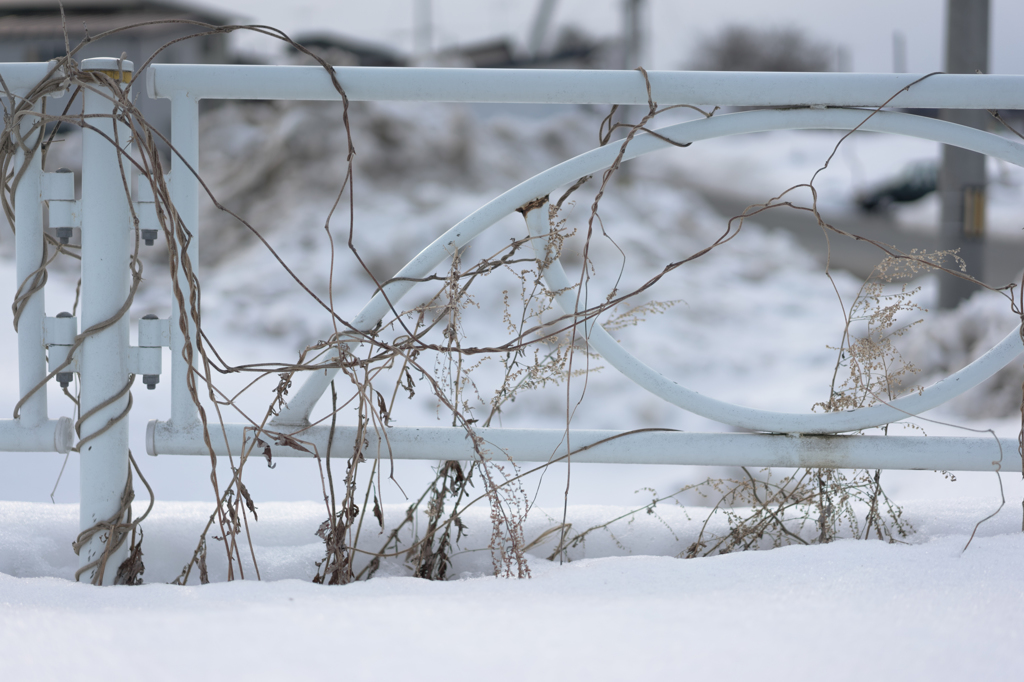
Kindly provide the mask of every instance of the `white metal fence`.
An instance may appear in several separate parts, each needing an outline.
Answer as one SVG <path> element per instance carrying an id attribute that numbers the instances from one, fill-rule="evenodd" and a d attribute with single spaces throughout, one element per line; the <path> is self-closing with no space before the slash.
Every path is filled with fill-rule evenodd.
<path id="1" fill-rule="evenodd" d="M 147 449 L 150 455 L 207 455 L 209 451 L 186 380 L 190 371 L 182 352 L 186 341 L 176 300 L 169 320 L 142 320 L 138 347 L 130 346 L 127 316 L 98 332 L 84 332 L 115 315 L 126 299 L 129 280 L 130 210 L 122 179 L 123 159 L 109 142 L 116 137 L 127 150 L 128 134 L 107 116 L 83 133 L 82 200 L 75 201 L 73 179 L 67 174 L 42 172 L 38 155 L 20 151 L 17 165 L 25 170 L 16 194 L 17 285 L 29 291 L 44 255 L 42 202 L 49 202 L 50 220 L 82 227 L 82 319 L 45 316 L 45 287 L 40 287 L 21 304 L 18 323 L 20 407 L 14 419 L 0 420 L 0 451 L 70 451 L 75 441 L 70 418 L 49 418 L 45 391 L 32 391 L 56 367 L 81 340 L 65 372 L 77 371 L 81 378 L 82 442 L 89 441 L 81 457 L 81 522 L 83 530 L 117 512 L 128 471 L 128 419 L 115 419 L 130 407 L 125 387 L 130 373 L 153 378 L 160 373 L 160 346 L 170 346 L 171 415 L 147 425 Z M 712 400 L 658 374 L 615 342 L 600 326 L 586 320 L 582 326 L 592 350 L 645 389 L 686 410 L 751 433 L 707 434 L 649 430 L 636 432 L 574 431 L 574 462 L 593 462 L 994 471 L 1021 468 L 1016 439 L 836 435 L 895 422 L 938 406 L 985 380 L 1017 357 L 1023 349 L 1019 328 L 973 364 L 924 390 L 889 403 L 843 412 L 800 415 L 756 410 Z M 677 124 L 635 138 L 624 155 L 627 160 L 673 144 L 766 130 L 805 129 L 867 130 L 912 136 L 966 148 L 1024 167 L 1024 145 L 993 134 L 937 120 L 886 110 L 872 115 L 864 107 L 1024 109 L 1024 76 L 709 73 L 657 72 L 649 74 L 651 96 L 660 105 L 767 107 Z M 639 72 L 430 69 L 337 68 L 337 77 L 350 100 L 589 104 L 648 104 L 645 79 Z M 173 157 L 170 184 L 174 209 L 194 236 L 187 248 L 192 263 L 198 263 L 199 181 L 199 101 L 203 99 L 340 100 L 327 72 L 320 67 L 151 65 L 146 84 L 149 96 L 171 100 Z M 355 330 L 370 331 L 411 288 L 450 255 L 510 213 L 583 176 L 608 168 L 619 151 L 613 144 L 572 158 L 514 187 L 472 213 L 426 247 L 350 321 Z M 463 429 L 395 427 L 387 429 L 388 448 L 396 459 L 471 459 L 476 456 Z M 331 427 L 309 425 L 310 414 L 338 370 L 312 372 L 268 428 L 326 449 Z M 558 456 L 563 430 L 478 429 L 487 446 L 520 461 L 546 462 Z M 0 64 L 0 74 L 12 94 L 23 94 L 48 73 L 48 64 Z M 560 262 L 555 260 L 543 273 L 565 314 L 575 314 L 576 298 Z M 228 424 L 212 446 L 219 456 L 253 438 L 251 425 Z M 531 238 L 543 249 L 550 230 L 546 206 L 537 204 L 525 213 Z M 85 60 L 83 68 L 115 72 L 132 67 L 116 60 Z M 85 114 L 110 114 L 108 101 L 85 92 Z M 309 456 L 308 452 L 271 444 L 274 456 Z M 337 426 L 335 441 L 354 440 L 355 427 Z M 153 200 L 140 192 L 138 207 Z"/>

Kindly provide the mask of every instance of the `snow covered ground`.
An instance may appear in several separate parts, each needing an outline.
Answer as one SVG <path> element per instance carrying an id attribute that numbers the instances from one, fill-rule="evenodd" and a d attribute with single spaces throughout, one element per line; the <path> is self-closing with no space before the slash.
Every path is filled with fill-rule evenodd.
<path id="1" fill-rule="evenodd" d="M 997 517 L 963 553 L 964 540 L 985 505 L 967 501 L 956 505 L 908 504 L 910 518 L 922 527 L 910 546 L 848 540 L 831 544 L 685 560 L 670 557 L 674 543 L 663 526 L 646 516 L 625 533 L 648 549 L 627 557 L 606 538 L 596 542 L 594 557 L 562 565 L 534 558 L 530 580 L 503 580 L 474 573 L 443 584 L 405 577 L 383 577 L 341 588 L 324 588 L 308 582 L 317 547 L 303 546 L 322 517 L 314 504 L 265 505 L 256 538 L 267 581 L 212 584 L 200 587 L 148 586 L 97 589 L 67 581 L 73 567 L 41 566 L 78 526 L 74 507 L 1 503 L 3 562 L 0 566 L 0 671 L 6 679 L 216 679 L 235 674 L 256 680 L 292 679 L 336 672 L 347 679 L 508 680 L 527 679 L 614 680 L 652 678 L 768 679 L 897 680 L 1019 680 L 1024 632 L 1020 619 L 1024 542 L 1015 513 Z M 171 504 L 150 523 L 151 532 L 171 535 L 158 551 L 185 550 L 207 510 L 193 504 Z M 60 577 L 19 577 L 7 552 L 15 546 L 37 574 Z M 614 510 L 579 510 L 573 520 L 600 519 Z M 686 523 L 680 512 L 671 509 L 664 515 L 677 529 Z"/>
<path id="2" fill-rule="evenodd" d="M 561 521 L 566 471 L 558 467 L 525 487 L 536 503 L 524 527 L 533 579 L 518 581 L 489 578 L 487 509 L 471 509 L 464 518 L 471 531 L 453 560 L 454 581 L 438 584 L 409 578 L 406 567 L 387 564 L 370 583 L 327 589 L 309 584 L 324 547 L 314 534 L 324 516 L 315 464 L 306 460 L 250 465 L 245 477 L 261 518 L 250 526 L 263 583 L 245 583 L 166 587 L 188 560 L 211 507 L 206 461 L 144 456 L 143 423 L 168 413 L 166 384 L 156 391 L 135 390 L 132 447 L 158 498 L 154 514 L 145 524 L 145 587 L 99 590 L 71 583 L 76 560 L 69 546 L 77 530 L 77 459 L 72 455 L 51 504 L 50 494 L 64 457 L 0 453 L 0 657 L 0 679 L 210 678 L 233 672 L 259 680 L 329 671 L 355 678 L 619 679 L 653 675 L 785 678 L 814 674 L 829 679 L 960 679 L 1016 679 L 1024 659 L 1023 592 L 1020 473 L 1003 475 L 1008 504 L 962 552 L 975 525 L 1000 505 L 999 483 L 993 475 L 963 474 L 954 483 L 935 472 L 885 472 L 882 482 L 916 530 L 903 545 L 845 538 L 835 543 L 679 561 L 707 514 L 708 502 L 687 498 L 687 507 L 664 503 L 591 534 L 564 565 L 547 561 L 553 539 L 537 540 Z M 650 297 L 676 303 L 664 313 L 615 332 L 635 353 L 689 388 L 752 407 L 801 411 L 826 398 L 844 317 L 832 284 L 789 235 L 750 224 L 727 246 L 672 273 Z M 592 146 L 600 113 L 576 109 L 567 117 L 508 118 L 472 109 L 362 104 L 352 109 L 357 160 L 355 245 L 378 277 L 387 277 L 444 229 L 512 184 Z M 726 184 L 761 200 L 813 173 L 839 137 L 827 133 L 753 135 L 669 152 L 638 164 L 601 204 L 604 228 L 627 257 L 603 237 L 597 240 L 591 296 L 602 299 L 622 273 L 620 287 L 637 286 L 666 264 L 711 242 L 726 227 L 693 190 L 703 183 Z M 323 222 L 341 173 L 344 135 L 336 108 L 318 105 L 223 107 L 204 120 L 203 169 L 225 203 L 251 220 L 316 292 L 327 293 L 330 254 Z M 293 359 L 304 345 L 330 333 L 330 321 L 242 232 L 207 208 L 203 232 L 204 314 L 210 337 L 230 363 Z M 651 501 L 650 487 L 663 494 L 722 471 L 695 468 L 575 465 L 566 519 L 578 530 L 604 523 Z M 906 353 L 920 367 L 925 384 L 975 358 L 1016 323 L 1004 299 L 980 294 L 955 313 L 932 314 L 907 338 Z M 651 425 L 706 432 L 725 428 L 669 407 L 607 368 L 592 375 L 573 426 L 628 429 Z M 823 206 L 841 209 L 862 183 L 914 159 L 937 155 L 934 146 L 865 135 L 821 179 Z M 934 414 L 923 426 L 930 435 L 961 435 L 958 425 L 1016 434 L 1012 372 Z M 481 286 L 465 327 L 474 344 L 501 338 L 502 290 L 516 280 L 498 275 Z M 565 386 L 520 399 L 501 414 L 504 426 L 564 426 Z M 373 289 L 342 251 L 333 289 L 337 308 L 351 316 Z M 135 314 L 167 314 L 169 303 L 158 258 L 152 256 Z M 9 411 L 16 399 L 15 339 L 7 325 L 0 332 L 0 407 Z M 524 232 L 521 217 L 500 222 L 466 258 L 488 255 Z M 57 269 L 47 290 L 49 315 L 71 306 L 77 273 Z M 394 412 L 402 425 L 438 423 L 436 406 L 420 396 Z M 395 476 L 407 493 L 418 493 L 432 476 L 426 463 L 398 462 Z M 0 301 L 14 297 L 14 270 L 7 236 L 0 239 Z M 386 481 L 381 489 L 386 525 L 398 522 L 407 504 L 401 490 Z M 595 190 L 590 183 L 567 216 L 580 226 Z M 837 272 L 834 285 L 848 303 L 860 282 Z M 993 195 L 993 214 L 1013 215 L 1015 196 Z M 241 400 L 246 410 L 265 408 L 270 385 Z M 925 277 L 918 300 L 927 309 L 935 299 L 935 282 Z M 72 414 L 65 398 L 51 390 L 51 414 Z M 223 557 L 210 550 L 213 582 L 224 580 Z M 336 218 L 331 227 L 336 244 L 347 238 L 347 222 Z M 566 243 L 566 261 L 578 264 L 579 239 Z"/>

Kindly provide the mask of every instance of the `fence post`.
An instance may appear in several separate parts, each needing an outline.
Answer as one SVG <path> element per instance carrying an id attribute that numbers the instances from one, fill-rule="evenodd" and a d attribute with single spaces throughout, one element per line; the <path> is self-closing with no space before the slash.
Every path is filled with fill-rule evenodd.
<path id="1" fill-rule="evenodd" d="M 15 236 L 17 260 L 17 282 L 20 293 L 30 290 L 39 281 L 29 281 L 36 274 L 44 259 L 43 220 L 41 201 L 41 149 L 36 149 L 30 156 L 19 146 L 16 157 L 15 173 L 25 170 L 18 183 L 15 194 Z M 17 324 L 18 338 L 19 396 L 24 396 L 44 379 L 47 373 L 46 353 L 43 335 L 43 322 L 45 303 L 44 292 L 41 288 L 20 305 L 20 316 Z M 20 425 L 27 427 L 41 426 L 47 419 L 47 396 L 45 388 L 39 390 L 27 400 L 20 410 Z M 34 116 L 25 116 L 19 123 L 26 147 L 32 148 L 41 134 L 41 128 L 30 135 L 29 130 L 40 120 Z"/>
<path id="2" fill-rule="evenodd" d="M 194 270 L 199 268 L 199 242 L 198 219 L 199 181 L 195 174 L 199 170 L 198 101 L 184 93 L 172 98 L 171 142 L 175 150 L 172 154 L 170 190 L 172 203 L 180 219 L 192 236 L 186 247 L 179 243 L 179 248 L 186 253 Z M 176 297 L 172 296 L 172 311 L 169 322 L 170 328 L 172 412 L 170 421 L 181 429 L 198 423 L 198 413 L 187 385 L 190 366 L 182 356 L 186 339 L 180 325 L 180 308 Z M 176 277 L 187 306 L 189 305 L 189 280 L 179 259 Z M 191 322 L 190 311 L 186 309 L 194 360 L 198 357 L 194 328 Z"/>
<path id="3" fill-rule="evenodd" d="M 130 288 L 130 266 L 131 240 L 129 200 L 121 174 L 129 180 L 131 167 L 107 138 L 115 139 L 114 103 L 102 87 L 84 88 L 84 109 L 87 127 L 83 131 L 82 205 L 82 331 L 115 317 L 126 301 Z M 98 524 L 125 520 L 126 514 L 117 519 L 129 474 L 127 415 L 120 419 L 130 403 L 127 391 L 120 395 L 128 383 L 129 319 L 126 313 L 107 327 L 88 336 L 81 347 L 81 415 L 96 412 L 82 421 L 80 433 L 80 465 L 80 531 L 85 531 Z M 82 70 L 98 71 L 119 80 L 130 81 L 133 63 L 110 58 L 83 59 Z M 127 541 L 108 557 L 102 576 L 95 576 L 99 566 L 85 571 L 77 578 L 81 581 L 113 584 L 117 569 L 128 553 Z M 92 536 L 79 550 L 80 569 L 102 557 L 109 534 L 101 531 Z M 131 153 L 129 128 L 118 121 L 116 138 L 125 154 Z M 116 397 L 109 405 L 98 407 Z"/>

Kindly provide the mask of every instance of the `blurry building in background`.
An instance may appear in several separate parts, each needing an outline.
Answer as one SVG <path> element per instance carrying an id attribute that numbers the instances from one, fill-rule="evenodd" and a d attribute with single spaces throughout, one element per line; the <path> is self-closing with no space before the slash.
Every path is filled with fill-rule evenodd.
<path id="1" fill-rule="evenodd" d="M 432 65 L 444 67 L 493 68 L 556 68 L 577 69 L 616 68 L 622 51 L 620 41 L 595 39 L 570 26 L 562 30 L 549 49 L 536 53 L 522 50 L 511 37 L 501 36 L 481 41 L 444 48 L 433 54 L 430 60 Z M 333 65 L 342 66 L 414 66 L 415 59 L 389 47 L 364 41 L 348 36 L 324 32 L 295 35 L 295 41 Z M 300 61 L 304 61 L 293 47 L 289 51 Z"/>
<path id="2" fill-rule="evenodd" d="M 407 66 L 409 62 L 407 57 L 388 47 L 329 32 L 319 32 L 315 33 L 301 34 L 294 37 L 294 41 L 334 66 L 364 66 L 387 67 Z M 298 50 L 289 45 L 289 51 L 301 61 Z"/>
<path id="3" fill-rule="evenodd" d="M 119 57 L 124 54 L 139 67 L 155 52 L 175 40 L 204 31 L 204 26 L 184 22 L 218 25 L 235 23 L 229 14 L 203 7 L 200 0 L 63 0 L 64 18 L 62 22 L 59 0 L 0 0 L 0 62 L 46 61 L 65 54 L 69 45 L 73 50 L 84 38 L 131 25 L 135 26 L 83 47 L 75 56 L 76 60 L 97 56 Z M 635 49 L 627 35 L 598 38 L 570 25 L 557 28 L 551 19 L 556 0 L 544 0 L 526 46 L 512 36 L 501 36 L 431 50 L 425 60 L 392 47 L 324 30 L 294 36 L 296 42 L 333 65 L 396 67 L 426 65 L 445 67 L 508 68 L 619 69 Z M 239 63 L 247 61 L 229 49 L 226 33 L 179 41 L 161 51 L 155 61 L 161 63 Z M 145 118 L 165 134 L 169 134 L 170 106 L 166 100 L 150 100 L 136 84 L 138 104 Z M 292 63 L 315 63 L 293 47 L 289 51 Z M 632 40 L 638 42 L 639 23 L 634 15 Z M 625 3 L 631 7 L 641 5 L 634 0 Z M 428 14 L 420 19 L 433 22 Z"/>
<path id="4" fill-rule="evenodd" d="M 129 25 L 166 20 L 190 21 L 218 25 L 232 23 L 229 15 L 173 0 L 62 0 L 65 18 L 62 24 L 58 0 L 0 0 L 0 62 L 46 61 L 66 54 L 65 27 L 67 32 L 67 42 L 73 50 L 84 38 Z M 97 43 L 87 45 L 74 56 L 78 60 L 97 56 L 120 57 L 123 53 L 138 67 L 162 46 L 173 40 L 204 31 L 203 27 L 184 23 L 159 23 L 140 26 L 107 37 Z M 165 63 L 223 63 L 231 61 L 224 34 L 219 34 L 178 42 L 163 51 L 154 61 Z M 166 100 L 151 100 L 141 92 L 136 100 L 144 116 L 165 134 L 169 133 L 170 106 Z"/>
<path id="5" fill-rule="evenodd" d="M 68 41 L 73 49 L 87 35 L 92 36 L 127 25 L 164 20 L 192 21 L 218 25 L 230 23 L 230 17 L 216 11 L 168 0 L 62 0 Z M 0 0 L 0 61 L 8 62 L 31 61 L 46 61 L 66 53 L 64 33 L 57 0 Z M 137 65 L 167 42 L 201 31 L 202 27 L 184 24 L 163 23 L 141 26 L 105 39 L 95 45 L 88 45 L 76 55 L 77 59 L 99 56 L 119 56 L 123 52 Z M 220 63 L 227 60 L 225 35 L 214 35 L 181 42 L 170 47 L 159 56 L 157 61 L 181 63 Z"/>
<path id="6" fill-rule="evenodd" d="M 545 68 L 580 69 L 618 68 L 616 63 L 622 52 L 620 41 L 612 39 L 604 40 L 595 39 L 572 27 L 565 27 L 549 49 L 533 52 L 519 50 L 510 37 L 500 37 L 485 41 L 445 49 L 437 55 L 439 63 L 445 65 L 485 68 Z"/>
<path id="7" fill-rule="evenodd" d="M 827 71 L 843 71 L 842 65 L 838 63 L 838 52 L 834 46 L 818 42 L 807 36 L 799 28 L 769 28 L 753 27 L 735 24 L 727 26 L 717 33 L 703 37 L 693 48 L 687 68 L 702 71 L 818 72 Z"/>

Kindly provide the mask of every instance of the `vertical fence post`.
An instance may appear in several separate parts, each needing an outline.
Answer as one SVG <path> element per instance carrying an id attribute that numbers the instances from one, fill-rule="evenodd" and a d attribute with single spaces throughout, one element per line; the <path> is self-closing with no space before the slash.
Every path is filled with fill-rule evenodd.
<path id="1" fill-rule="evenodd" d="M 17 260 L 16 270 L 19 294 L 29 290 L 37 283 L 35 276 L 44 259 L 43 220 L 41 201 L 41 150 L 37 149 L 30 157 L 19 147 L 16 158 L 15 173 L 25 170 L 17 186 L 15 194 L 15 236 Z M 19 395 L 23 397 L 46 377 L 47 369 L 43 327 L 45 305 L 43 289 L 39 289 L 21 305 L 18 326 Z M 45 388 L 39 390 L 21 406 L 20 425 L 27 427 L 39 426 L 47 420 L 47 396 Z M 29 135 L 32 125 L 40 121 L 35 116 L 25 116 L 19 123 L 26 147 L 32 148 L 39 140 L 41 128 Z"/>
<path id="2" fill-rule="evenodd" d="M 116 316 L 126 301 L 130 288 L 129 272 L 131 245 L 129 198 L 126 193 L 122 173 L 130 180 L 130 165 L 107 138 L 114 139 L 115 124 L 119 143 L 125 155 L 131 152 L 129 127 L 110 118 L 116 105 L 101 90 L 84 88 L 84 103 L 87 127 L 83 132 L 82 208 L 82 331 Z M 129 472 L 127 416 L 114 422 L 127 408 L 130 397 L 125 393 L 84 420 L 81 426 L 80 439 L 87 440 L 80 451 L 80 530 L 84 531 L 114 518 L 120 510 Z M 81 349 L 81 414 L 85 415 L 122 392 L 128 381 L 129 317 L 123 314 L 115 323 L 87 337 Z M 132 62 L 108 58 L 82 60 L 82 70 L 103 72 L 116 79 L 131 79 Z M 83 567 L 98 559 L 105 549 L 108 534 L 100 531 L 80 548 L 79 565 Z M 118 567 L 127 555 L 129 545 L 125 544 L 108 557 L 101 584 L 112 584 Z M 96 566 L 79 575 L 80 582 L 92 582 L 97 571 Z"/>
<path id="3" fill-rule="evenodd" d="M 183 93 L 172 98 L 171 142 L 175 150 L 173 154 L 170 191 L 172 201 L 179 217 L 193 236 L 185 250 L 194 270 L 198 269 L 199 246 L 198 215 L 199 181 L 193 173 L 199 170 L 198 113 L 198 101 Z M 171 422 L 180 428 L 186 428 L 198 422 L 197 412 L 187 386 L 189 367 L 182 354 L 185 344 L 185 336 L 180 327 L 180 309 L 176 297 L 172 297 L 172 312 L 170 318 L 171 379 L 172 405 Z M 189 301 L 189 285 L 188 280 L 179 260 L 176 276 L 187 306 Z M 193 359 L 197 357 L 195 341 L 192 337 Z M 189 317 L 189 327 L 194 338 L 195 332 Z"/>

